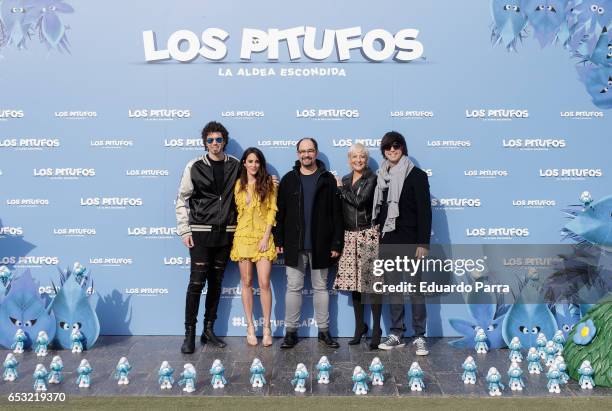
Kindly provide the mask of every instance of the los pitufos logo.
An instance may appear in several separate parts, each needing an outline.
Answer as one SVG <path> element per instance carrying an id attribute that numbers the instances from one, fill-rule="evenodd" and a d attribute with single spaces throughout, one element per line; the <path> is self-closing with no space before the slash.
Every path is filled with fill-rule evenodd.
<path id="1" fill-rule="evenodd" d="M 321 61 L 330 58 L 335 52 L 337 61 L 344 62 L 351 59 L 351 50 L 358 51 L 366 59 L 373 62 L 380 62 L 391 58 L 398 62 L 406 62 L 421 58 L 424 50 L 423 44 L 416 40 L 420 30 L 409 28 L 401 29 L 394 34 L 379 28 L 364 33 L 359 26 L 340 29 L 324 29 L 322 35 L 322 44 L 317 38 L 318 28 L 309 26 L 299 26 L 286 29 L 270 28 L 263 30 L 252 28 L 243 28 L 242 33 L 240 55 L 241 60 L 251 61 L 253 54 L 266 52 L 268 61 L 279 62 L 281 45 L 285 43 L 290 61 L 300 60 L 303 56 L 314 61 Z M 151 62 L 170 60 L 189 62 L 199 57 L 214 61 L 223 61 L 230 52 L 225 42 L 231 35 L 221 28 L 207 28 L 199 35 L 189 30 L 179 30 L 172 33 L 166 41 L 161 40 L 153 30 L 142 31 L 145 60 Z"/>

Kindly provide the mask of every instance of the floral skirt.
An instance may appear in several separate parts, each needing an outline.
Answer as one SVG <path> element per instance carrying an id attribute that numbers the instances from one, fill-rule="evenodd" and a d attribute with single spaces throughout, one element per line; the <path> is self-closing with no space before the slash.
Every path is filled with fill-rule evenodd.
<path id="1" fill-rule="evenodd" d="M 343 252 L 339 261 L 337 273 L 333 288 L 337 290 L 364 292 L 372 292 L 372 285 L 374 281 L 373 270 L 374 259 L 378 258 L 379 238 L 379 234 L 378 227 L 372 227 L 358 231 L 345 231 L 344 236 L 344 245 Z"/>

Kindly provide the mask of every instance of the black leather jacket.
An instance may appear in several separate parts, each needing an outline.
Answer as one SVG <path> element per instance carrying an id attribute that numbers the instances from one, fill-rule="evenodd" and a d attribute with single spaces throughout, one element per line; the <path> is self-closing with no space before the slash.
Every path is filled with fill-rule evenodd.
<path id="1" fill-rule="evenodd" d="M 365 229 L 372 226 L 372 215 L 374 191 L 376 186 L 377 179 L 376 175 L 368 167 L 364 172 L 361 178 L 352 186 L 352 172 L 342 178 L 342 186 L 340 189 L 343 202 L 344 229 L 350 231 L 355 231 Z"/>

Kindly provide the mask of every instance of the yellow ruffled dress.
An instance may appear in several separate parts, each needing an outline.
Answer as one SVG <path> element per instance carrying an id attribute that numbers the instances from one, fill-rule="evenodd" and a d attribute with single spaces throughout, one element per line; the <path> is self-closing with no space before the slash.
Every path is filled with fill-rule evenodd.
<path id="1" fill-rule="evenodd" d="M 275 218 L 277 210 L 277 187 L 275 184 L 272 192 L 268 194 L 264 202 L 260 201 L 259 195 L 255 193 L 255 184 L 248 184 L 247 187 L 251 203 L 247 204 L 247 192 L 241 189 L 240 181 L 237 181 L 234 190 L 234 196 L 238 212 L 237 225 L 230 256 L 232 261 L 249 260 L 253 262 L 257 262 L 262 258 L 272 261 L 276 260 L 277 255 L 273 237 L 271 233 L 268 243 L 268 249 L 264 252 L 260 252 L 258 246 L 266 230 L 267 225 L 275 225 Z"/>

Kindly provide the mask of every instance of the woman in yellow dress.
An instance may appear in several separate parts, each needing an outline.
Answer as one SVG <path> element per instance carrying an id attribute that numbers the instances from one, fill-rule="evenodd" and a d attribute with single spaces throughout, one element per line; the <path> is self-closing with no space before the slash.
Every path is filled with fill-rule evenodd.
<path id="1" fill-rule="evenodd" d="M 247 320 L 247 345 L 257 345 L 257 340 L 253 318 L 253 291 L 252 287 L 253 273 L 253 265 L 256 266 L 260 291 L 260 298 L 264 320 L 263 329 L 263 346 L 272 346 L 272 338 L 270 322 L 272 303 L 272 297 L 270 285 L 270 278 L 272 263 L 277 257 L 271 228 L 275 225 L 277 188 L 266 169 L 266 161 L 263 154 L 259 149 L 251 147 L 244 151 L 241 161 L 242 168 L 240 177 L 234 188 L 234 196 L 238 212 L 237 225 L 230 256 L 231 260 L 238 262 L 241 276 L 242 292 L 242 300 Z"/>

